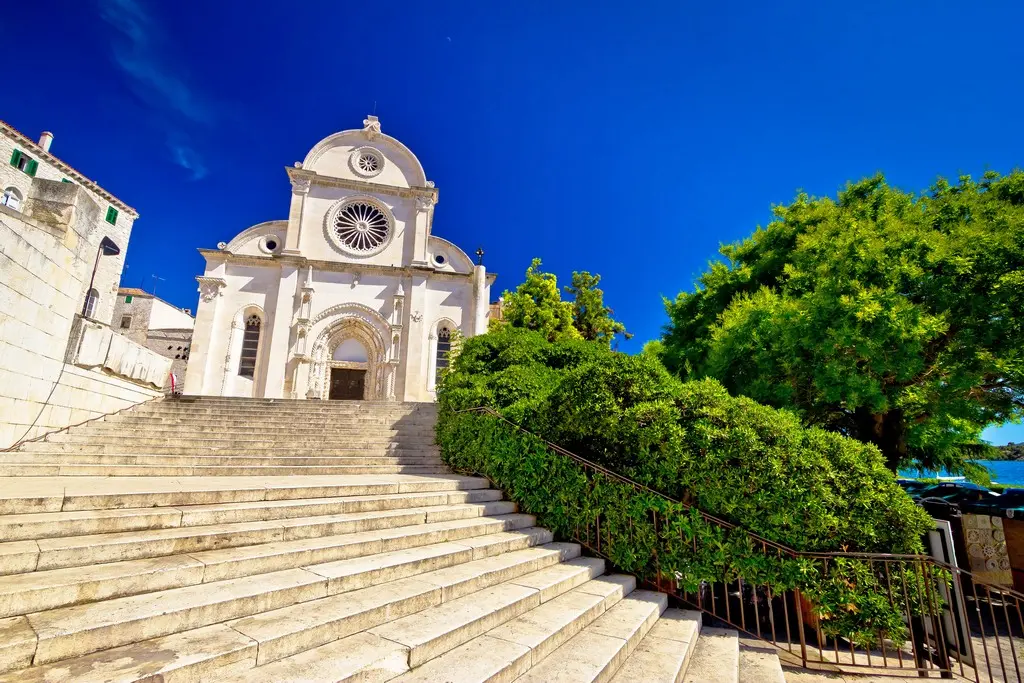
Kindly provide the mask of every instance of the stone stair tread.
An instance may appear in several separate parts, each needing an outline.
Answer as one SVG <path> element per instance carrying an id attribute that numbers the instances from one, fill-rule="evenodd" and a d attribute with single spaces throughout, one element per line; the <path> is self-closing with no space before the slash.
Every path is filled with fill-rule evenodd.
<path id="1" fill-rule="evenodd" d="M 105 563 L 149 557 L 190 553 L 221 548 L 253 545 L 318 536 L 329 536 L 394 527 L 420 525 L 433 521 L 451 521 L 484 516 L 489 509 L 499 514 L 511 512 L 514 508 L 502 500 L 489 503 L 439 506 L 275 519 L 249 522 L 230 523 L 38 539 L 34 542 L 38 547 L 35 569 L 54 569 L 94 563 Z M 9 544 L 0 543 L 0 556 Z M 5 566 L 0 562 L 0 572 Z"/>
<path id="2" fill-rule="evenodd" d="M 89 602 L 312 565 L 318 561 L 365 556 L 381 551 L 381 532 L 358 532 L 351 534 L 314 538 L 163 557 L 25 573 L 0 578 L 0 618 Z M 472 557 L 477 548 L 494 553 L 511 548 L 517 549 L 550 542 L 552 536 L 546 530 L 530 527 L 521 531 L 485 533 L 496 526 L 487 518 L 479 518 L 480 538 L 461 539 L 458 546 Z M 432 536 L 432 524 L 407 529 L 408 536 L 422 535 L 428 542 Z M 468 540 L 480 541 L 472 546 L 465 545 Z"/>
<path id="3" fill-rule="evenodd" d="M 422 683 L 441 680 L 456 680 L 462 683 L 490 681 L 510 681 L 516 679 L 606 611 L 605 598 L 601 590 L 587 592 L 581 591 L 583 585 L 556 597 L 425 663 L 421 666 L 396 679 L 394 683 Z M 616 602 L 625 596 L 619 592 L 615 592 Z M 611 584 L 615 588 L 622 588 L 621 584 Z"/>
<path id="4" fill-rule="evenodd" d="M 786 683 L 786 677 L 776 649 L 768 645 L 750 645 L 739 642 L 738 683 Z"/>
<path id="5" fill-rule="evenodd" d="M 640 681 L 647 683 L 677 683 L 685 673 L 689 660 L 696 645 L 701 628 L 701 612 L 670 608 L 665 611 L 612 679 L 612 683 L 633 683 Z"/>
<path id="6" fill-rule="evenodd" d="M 474 491 L 443 491 L 432 493 L 414 493 L 259 501 L 153 508 L 138 508 L 31 513 L 0 516 L 0 538 L 15 540 L 118 532 L 159 528 L 168 528 L 310 516 L 348 512 L 363 512 L 404 507 L 425 507 L 499 501 L 502 495 L 498 490 L 486 489 Z"/>
<path id="7" fill-rule="evenodd" d="M 450 571 L 467 565 L 460 565 L 337 594 L 311 602 L 253 615 L 230 623 L 232 627 L 260 642 L 259 665 L 386 623 L 402 623 L 401 617 L 443 604 L 446 589 L 463 586 L 465 594 L 483 597 L 481 592 L 497 585 L 515 586 L 508 579 L 515 579 L 540 565 L 556 563 L 562 555 L 563 548 L 546 549 L 542 546 L 470 562 L 472 573 Z M 533 594 L 535 590 L 516 586 L 508 590 Z M 376 635 L 397 642 L 394 637 L 370 631 Z M 446 604 L 454 604 L 465 598 L 458 598 Z"/>
<path id="8" fill-rule="evenodd" d="M 640 590 L 631 593 L 609 609 L 579 633 L 556 649 L 541 662 L 518 679 L 518 683 L 543 683 L 593 681 L 608 681 L 651 629 L 667 605 L 667 598 L 664 594 Z"/>
<path id="9" fill-rule="evenodd" d="M 0 514 L 11 514 L 78 510 L 176 506 L 182 505 L 347 495 L 366 495 L 426 491 L 479 489 L 490 487 L 487 479 L 446 474 L 427 475 L 391 474 L 378 475 L 238 476 L 234 477 L 194 476 L 185 478 L 173 477 L 137 477 L 113 479 L 106 477 L 52 477 L 40 478 L 0 477 Z"/>
<path id="10" fill-rule="evenodd" d="M 388 681 L 408 670 L 408 648 L 371 634 L 361 632 L 252 669 L 243 670 L 226 676 L 219 676 L 202 679 L 214 683 L 337 683 L 341 681 Z"/>
<path id="11" fill-rule="evenodd" d="M 167 636 L 133 643 L 72 659 L 0 674 L 0 683 L 125 683 L 191 680 L 197 680 L 205 672 L 218 670 L 225 666 L 249 663 L 254 667 L 257 647 L 254 641 L 223 625 L 212 625 Z M 186 671 L 189 676 L 180 678 L 172 677 Z"/>
<path id="12" fill-rule="evenodd" d="M 206 584 L 202 584 L 46 611 L 27 615 L 29 622 L 38 637 L 34 664 L 45 664 L 139 641 L 197 628 L 254 613 L 320 598 L 326 596 L 327 582 L 324 578 L 299 568 Z"/>
<path id="13" fill-rule="evenodd" d="M 703 628 L 690 661 L 684 683 L 739 683 L 739 644 L 737 631 L 731 629 Z"/>

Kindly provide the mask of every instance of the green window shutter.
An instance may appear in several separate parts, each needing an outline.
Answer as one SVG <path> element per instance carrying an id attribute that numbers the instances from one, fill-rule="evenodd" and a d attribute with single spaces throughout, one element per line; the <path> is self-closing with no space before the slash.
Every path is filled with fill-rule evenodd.
<path id="1" fill-rule="evenodd" d="M 116 223 L 118 215 L 118 211 L 113 207 L 108 207 L 105 220 L 112 225 Z"/>
<path id="2" fill-rule="evenodd" d="M 38 161 L 34 160 L 29 160 L 26 166 L 25 172 L 30 176 L 35 177 L 38 165 Z"/>
<path id="3" fill-rule="evenodd" d="M 17 167 L 23 153 L 19 150 L 15 149 L 12 154 L 10 161 L 10 165 Z"/>
<path id="4" fill-rule="evenodd" d="M 133 300 L 133 295 L 126 295 L 125 298 L 125 303 L 127 304 L 132 302 Z"/>
<path id="5" fill-rule="evenodd" d="M 63 178 L 61 182 L 70 184 L 71 182 L 69 179 L 65 178 Z"/>

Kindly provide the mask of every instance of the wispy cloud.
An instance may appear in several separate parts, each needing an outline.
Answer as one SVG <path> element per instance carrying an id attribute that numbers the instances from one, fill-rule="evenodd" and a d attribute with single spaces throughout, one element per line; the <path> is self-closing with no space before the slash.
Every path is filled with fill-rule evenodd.
<path id="1" fill-rule="evenodd" d="M 199 180 L 206 176 L 208 171 L 202 159 L 196 151 L 189 146 L 173 141 L 167 142 L 173 153 L 176 163 L 182 167 L 190 171 L 192 180 Z"/>
<path id="2" fill-rule="evenodd" d="M 197 180 L 207 175 L 208 170 L 200 155 L 187 142 L 184 128 L 195 125 L 212 126 L 217 120 L 215 107 L 199 92 L 190 86 L 170 61 L 163 56 L 161 46 L 165 41 L 165 35 L 144 7 L 134 0 L 98 0 L 101 18 L 117 31 L 117 35 L 112 44 L 113 61 L 126 75 L 128 84 L 134 94 L 157 114 L 155 118 L 168 136 L 167 144 L 173 161 L 191 173 L 191 178 Z"/>

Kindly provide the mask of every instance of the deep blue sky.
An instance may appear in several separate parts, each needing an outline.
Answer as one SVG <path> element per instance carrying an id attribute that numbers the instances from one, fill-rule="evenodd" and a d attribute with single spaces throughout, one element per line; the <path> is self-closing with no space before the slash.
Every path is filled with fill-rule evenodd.
<path id="1" fill-rule="evenodd" d="M 0 116 L 33 138 L 44 128 L 55 132 L 53 152 L 139 210 L 122 284 L 146 287 L 179 306 L 196 308 L 197 247 L 212 247 L 258 221 L 287 217 L 290 187 L 283 169 L 332 131 L 355 127 L 374 109 L 386 132 L 409 144 L 441 191 L 434 230 L 470 252 L 482 245 L 499 290 L 515 286 L 534 255 L 566 282 L 573 269 L 602 273 L 608 302 L 637 338 L 622 348 L 635 351 L 665 323 L 661 299 L 689 287 L 722 242 L 737 240 L 768 219 L 771 204 L 790 201 L 799 187 L 813 194 L 833 194 L 844 182 L 882 171 L 898 186 L 919 191 L 940 175 L 1005 171 L 1024 163 L 1023 3 L 1017 0 L 968 3 L 947 1 L 785 2 L 338 2 L 83 0 L 39 0 L 5 7 L 4 23 L 22 37 L 0 43 L 6 77 Z M 995 438 L 1024 440 L 1024 428 Z"/>

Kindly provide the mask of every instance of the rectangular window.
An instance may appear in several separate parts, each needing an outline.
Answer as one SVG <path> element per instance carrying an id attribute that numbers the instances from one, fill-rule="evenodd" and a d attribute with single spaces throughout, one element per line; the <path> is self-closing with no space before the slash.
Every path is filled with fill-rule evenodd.
<path id="1" fill-rule="evenodd" d="M 121 329 L 130 329 L 132 321 L 132 316 L 122 316 L 120 326 Z"/>
<path id="2" fill-rule="evenodd" d="M 105 221 L 115 226 L 117 220 L 118 214 L 118 210 L 113 207 L 108 207 L 106 214 Z"/>
<path id="3" fill-rule="evenodd" d="M 35 177 L 38 165 L 37 161 L 32 159 L 19 150 L 15 149 L 11 155 L 10 164 L 29 175 Z"/>
<path id="4" fill-rule="evenodd" d="M 133 295 L 126 295 L 124 300 L 126 304 L 128 304 L 132 303 L 133 299 Z"/>
<path id="5" fill-rule="evenodd" d="M 261 326 L 261 320 L 256 316 L 250 316 L 244 331 L 238 374 L 243 377 L 254 378 Z"/>

